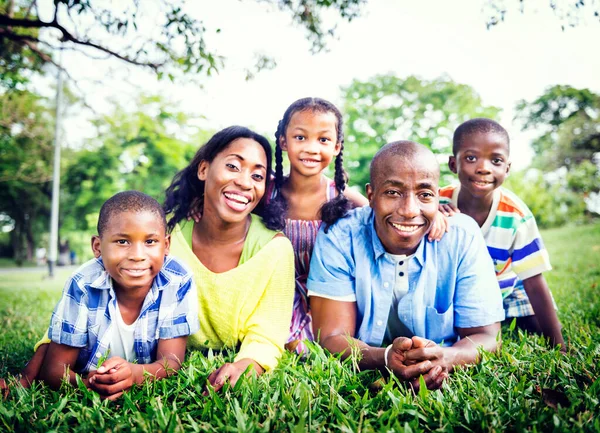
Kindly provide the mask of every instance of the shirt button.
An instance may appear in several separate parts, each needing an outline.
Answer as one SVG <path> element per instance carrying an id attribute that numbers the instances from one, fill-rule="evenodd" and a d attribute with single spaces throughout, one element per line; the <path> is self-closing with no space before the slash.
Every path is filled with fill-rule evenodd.
<path id="1" fill-rule="evenodd" d="M 403 265 L 404 263 L 404 261 L 400 261 L 399 264 L 399 265 Z"/>
<path id="2" fill-rule="evenodd" d="M 402 276 L 400 277 L 404 276 L 404 272 L 399 272 L 399 276 Z"/>
<path id="3" fill-rule="evenodd" d="M 389 283 L 387 282 L 385 282 L 384 285 L 385 288 L 389 287 Z"/>
<path id="4" fill-rule="evenodd" d="M 377 322 L 377 326 L 382 326 L 383 322 L 380 320 L 378 321 Z"/>

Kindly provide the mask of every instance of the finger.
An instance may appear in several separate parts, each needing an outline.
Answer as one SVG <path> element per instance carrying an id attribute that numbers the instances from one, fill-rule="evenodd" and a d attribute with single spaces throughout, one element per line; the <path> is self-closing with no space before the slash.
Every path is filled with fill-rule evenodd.
<path id="1" fill-rule="evenodd" d="M 425 374 L 430 370 L 432 366 L 431 362 L 427 360 L 427 361 L 420 362 L 413 365 L 406 366 L 406 365 L 395 366 L 394 365 L 392 369 L 395 375 L 401 379 L 406 380 L 411 380 Z"/>
<path id="2" fill-rule="evenodd" d="M 415 348 L 423 348 L 435 345 L 437 344 L 431 340 L 416 336 L 411 337 L 412 343 L 412 347 Z"/>
<path id="3" fill-rule="evenodd" d="M 398 338 L 394 339 L 392 347 L 392 351 L 398 352 L 401 351 L 405 351 L 411 349 L 413 345 L 413 343 L 411 339 L 406 337 L 396 337 Z"/>
<path id="4" fill-rule="evenodd" d="M 116 369 L 120 368 L 121 365 L 126 362 L 125 360 L 119 357 L 112 357 L 105 361 L 96 371 L 96 373 L 101 374 L 103 374 L 107 372 L 112 369 Z"/>
<path id="5" fill-rule="evenodd" d="M 112 384 L 108 384 L 94 383 L 93 389 L 100 394 L 104 396 L 110 396 L 114 394 L 127 390 L 132 387 L 132 382 L 127 380 Z"/>
<path id="6" fill-rule="evenodd" d="M 121 391 L 114 394 L 107 396 L 103 396 L 103 398 L 108 400 L 113 401 L 117 399 L 123 395 L 124 393 L 124 391 Z"/>

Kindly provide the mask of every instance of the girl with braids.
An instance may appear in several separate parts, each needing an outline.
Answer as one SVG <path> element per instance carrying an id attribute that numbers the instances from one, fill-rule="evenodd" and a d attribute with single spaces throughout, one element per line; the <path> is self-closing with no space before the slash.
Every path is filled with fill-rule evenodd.
<path id="1" fill-rule="evenodd" d="M 286 348 L 302 354 L 305 350 L 304 340 L 313 341 L 306 285 L 310 260 L 315 239 L 322 222 L 328 225 L 340 218 L 351 208 L 368 205 L 367 199 L 358 192 L 346 189 L 346 177 L 343 167 L 343 142 L 342 117 L 340 112 L 331 102 L 318 98 L 303 98 L 291 104 L 285 112 L 275 134 L 276 142 L 276 172 L 274 185 L 269 195 L 271 211 L 285 216 L 285 226 L 283 230 L 294 246 L 295 260 L 296 288 L 291 326 Z M 327 178 L 323 173 L 335 157 L 335 169 L 334 180 Z M 287 153 L 290 165 L 290 174 L 285 178 L 283 174 L 283 151 Z"/>
<path id="2" fill-rule="evenodd" d="M 175 176 L 166 193 L 165 210 L 169 216 L 168 229 L 171 234 L 171 253 L 185 262 L 193 272 L 198 294 L 200 330 L 188 338 L 188 346 L 218 349 L 226 347 L 239 348 L 234 362 L 225 364 L 208 376 L 209 383 L 218 391 L 227 379 L 233 385 L 246 370 L 255 371 L 259 374 L 275 367 L 284 347 L 291 317 L 294 288 L 293 250 L 289 240 L 277 231 L 283 227 L 283 214 L 273 214 L 264 197 L 270 182 L 272 151 L 268 141 L 262 136 L 244 127 L 234 126 L 218 132 L 199 150 L 189 165 Z M 202 215 L 196 221 L 186 218 L 195 212 Z M 251 213 L 260 209 L 263 218 Z"/>

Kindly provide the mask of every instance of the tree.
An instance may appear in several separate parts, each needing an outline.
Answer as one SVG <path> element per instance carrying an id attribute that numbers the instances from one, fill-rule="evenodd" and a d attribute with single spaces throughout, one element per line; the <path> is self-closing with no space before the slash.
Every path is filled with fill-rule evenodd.
<path id="1" fill-rule="evenodd" d="M 60 47 L 81 52 L 90 56 L 109 56 L 133 65 L 149 68 L 161 77 L 174 78 L 177 73 L 210 74 L 216 72 L 222 65 L 224 59 L 208 46 L 206 38 L 208 31 L 205 23 L 186 12 L 185 0 L 157 0 L 142 3 L 138 0 L 125 0 L 118 2 L 103 2 L 91 0 L 54 0 L 52 18 L 48 20 L 41 19 L 38 9 L 38 0 L 0 0 L 0 46 L 3 58 L 7 55 L 9 46 L 12 54 L 18 56 L 21 49 L 23 53 L 20 57 L 28 57 L 26 53 L 33 52 L 41 63 L 55 63 L 54 59 L 47 53 L 47 48 L 53 51 Z M 291 15 L 293 22 L 304 28 L 315 52 L 324 49 L 327 38 L 335 34 L 335 27 L 328 26 L 322 17 L 323 11 L 332 10 L 348 21 L 359 15 L 361 6 L 367 0 L 254 0 L 274 6 Z M 58 35 L 58 40 L 37 34 L 40 29 L 49 29 Z M 258 59 L 257 68 L 271 65 L 264 57 Z M 220 33 L 218 27 L 213 32 Z"/>
<path id="2" fill-rule="evenodd" d="M 596 0 L 552 0 L 547 3 L 554 13 L 564 31 L 566 27 L 574 27 L 578 25 L 585 16 L 589 17 L 596 21 L 600 21 L 600 3 Z M 522 14 L 527 7 L 540 7 L 531 0 L 527 1 L 523 0 L 487 0 L 484 6 L 484 10 L 488 17 L 486 22 L 488 29 L 500 23 L 505 21 L 506 15 L 512 10 L 519 10 Z"/>
<path id="3" fill-rule="evenodd" d="M 0 95 L 0 212 L 8 216 L 14 224 L 14 228 L 11 232 L 12 247 L 15 259 L 19 262 L 25 259 L 31 260 L 41 224 L 47 224 L 47 215 L 49 211 L 50 185 L 52 169 L 52 157 L 53 117 L 43 98 L 30 92 L 13 90 Z"/>
<path id="4" fill-rule="evenodd" d="M 91 140 L 85 148 L 74 154 L 65 173 L 63 183 L 63 209 L 70 209 L 62 215 L 62 228 L 69 230 L 90 230 L 97 217 L 98 212 L 103 202 L 118 191 L 129 189 L 140 190 L 154 197 L 161 203 L 164 199 L 164 191 L 177 171 L 184 167 L 192 158 L 198 148 L 205 140 L 207 134 L 195 128 L 184 127 L 195 120 L 169 106 L 159 97 L 151 97 L 141 96 L 137 104 L 138 110 L 132 113 L 117 106 L 113 113 L 97 118 L 94 123 L 98 130 L 97 137 Z"/>
<path id="5" fill-rule="evenodd" d="M 539 135 L 531 142 L 535 153 L 532 165 L 545 173 L 552 178 L 557 178 L 561 186 L 573 199 L 563 204 L 570 209 L 570 217 L 581 217 L 586 208 L 584 203 L 600 192 L 600 162 L 596 159 L 600 152 L 600 96 L 587 89 L 577 89 L 570 86 L 557 85 L 548 88 L 542 95 L 532 101 L 520 101 L 517 105 L 517 118 L 523 122 L 523 129 L 539 131 Z"/>
<path id="6" fill-rule="evenodd" d="M 470 86 L 456 83 L 446 76 L 431 80 L 423 80 L 411 75 L 405 79 L 390 75 L 378 75 L 366 81 L 355 80 L 347 87 L 342 89 L 344 101 L 343 110 L 345 114 L 346 134 L 344 157 L 351 184 L 362 186 L 369 180 L 369 164 L 376 151 L 387 142 L 400 139 L 412 140 L 425 145 L 437 153 L 446 154 L 451 153 L 452 133 L 458 125 L 469 118 L 478 117 L 496 118 L 499 112 L 498 108 L 483 105 L 479 96 Z M 442 164 L 443 173 L 448 174 L 448 169 Z"/>

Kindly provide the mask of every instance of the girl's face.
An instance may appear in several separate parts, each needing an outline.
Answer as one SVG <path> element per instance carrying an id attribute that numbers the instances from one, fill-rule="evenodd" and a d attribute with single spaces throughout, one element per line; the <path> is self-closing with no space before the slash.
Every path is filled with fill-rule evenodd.
<path id="1" fill-rule="evenodd" d="M 238 223 L 244 221 L 248 215 L 259 203 L 265 193 L 267 158 L 265 152 L 259 143 L 249 138 L 240 138 L 233 141 L 216 156 L 212 162 L 202 161 L 198 167 L 198 178 L 205 182 L 204 195 L 203 216 L 214 213 L 226 223 Z"/>
<path id="2" fill-rule="evenodd" d="M 316 112 L 311 110 L 297 111 L 292 115 L 285 131 L 284 137 L 281 137 L 279 144 L 283 150 L 287 151 L 291 169 L 291 174 L 296 174 L 308 177 L 320 174 L 331 162 L 333 158 L 339 154 L 341 146 L 337 139 L 337 118 L 333 112 Z"/>

